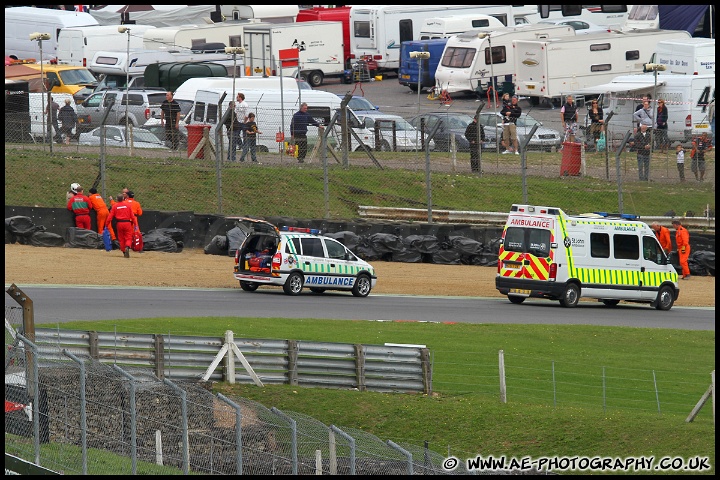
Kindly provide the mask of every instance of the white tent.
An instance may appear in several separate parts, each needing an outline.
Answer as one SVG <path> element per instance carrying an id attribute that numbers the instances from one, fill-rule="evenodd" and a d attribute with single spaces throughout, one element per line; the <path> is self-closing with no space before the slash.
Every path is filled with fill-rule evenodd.
<path id="1" fill-rule="evenodd" d="M 108 5 L 96 10 L 90 9 L 88 13 L 94 17 L 100 25 L 120 25 L 124 17 L 139 24 L 150 25 L 157 27 L 169 27 L 187 24 L 205 24 L 205 18 L 209 19 L 216 8 L 215 5 Z"/>

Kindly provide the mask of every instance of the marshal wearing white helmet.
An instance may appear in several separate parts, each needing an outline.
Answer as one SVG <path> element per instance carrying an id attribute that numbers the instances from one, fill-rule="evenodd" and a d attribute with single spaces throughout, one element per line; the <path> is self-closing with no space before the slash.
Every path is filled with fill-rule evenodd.
<path id="1" fill-rule="evenodd" d="M 70 185 L 70 189 L 66 196 L 66 201 L 70 199 L 73 195 L 77 194 L 78 189 L 82 186 L 78 183 L 73 183 Z"/>

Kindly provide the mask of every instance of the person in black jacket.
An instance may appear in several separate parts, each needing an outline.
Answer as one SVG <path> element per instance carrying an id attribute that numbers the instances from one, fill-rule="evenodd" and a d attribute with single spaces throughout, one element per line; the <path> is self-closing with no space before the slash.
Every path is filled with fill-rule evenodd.
<path id="1" fill-rule="evenodd" d="M 307 103 L 302 103 L 298 112 L 295 113 L 292 118 L 290 128 L 292 138 L 298 150 L 298 163 L 303 163 L 307 152 L 307 132 L 309 124 L 320 128 L 320 126 L 316 120 L 308 113 L 307 114 L 308 107 Z"/>
<path id="2" fill-rule="evenodd" d="M 63 107 L 59 109 L 58 118 L 62 125 L 61 130 L 61 136 L 65 144 L 69 144 L 72 134 L 73 129 L 76 127 L 78 119 L 77 115 L 71 104 L 71 99 L 67 98 Z"/>
<path id="3" fill-rule="evenodd" d="M 480 172 L 479 161 L 480 152 L 479 147 L 479 141 L 485 141 L 485 135 L 483 126 L 478 123 L 477 114 L 467 126 L 464 135 L 470 145 L 470 156 L 471 172 Z"/>

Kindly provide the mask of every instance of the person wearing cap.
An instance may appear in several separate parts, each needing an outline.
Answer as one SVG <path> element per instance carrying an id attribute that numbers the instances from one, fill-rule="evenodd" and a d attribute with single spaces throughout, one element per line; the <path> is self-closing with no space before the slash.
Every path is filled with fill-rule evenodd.
<path id="1" fill-rule="evenodd" d="M 690 254 L 689 232 L 684 228 L 679 220 L 676 219 L 671 222 L 676 231 L 676 243 L 680 265 L 682 270 L 682 275 L 681 279 L 689 279 L 691 275 L 688 264 L 688 258 Z"/>
<path id="2" fill-rule="evenodd" d="M 510 104 L 504 104 L 500 112 L 503 119 L 503 144 L 506 149 L 502 154 L 514 153 L 519 156 L 518 140 L 516 124 L 521 115 L 522 110 L 518 103 L 518 98 L 515 94 L 511 99 Z M 512 143 L 513 149 L 509 148 Z"/>
<path id="3" fill-rule="evenodd" d="M 96 188 L 92 187 L 89 191 L 90 195 L 89 194 L 90 206 L 96 213 L 96 217 L 98 233 L 102 235 L 107 222 L 106 221 L 109 214 L 109 210 L 102 196 L 98 193 Z M 111 224 L 108 228 L 111 240 L 113 243 L 117 241 L 117 238 Z"/>
<path id="4" fill-rule="evenodd" d="M 657 222 L 652 222 L 651 226 L 665 254 L 669 256 L 672 249 L 672 244 L 669 229 L 661 225 Z"/>
<path id="5" fill-rule="evenodd" d="M 68 210 L 72 211 L 75 217 L 75 227 L 91 230 L 91 219 L 89 214 L 90 210 L 90 201 L 88 197 L 83 194 L 83 187 L 78 185 L 76 189 L 76 193 L 68 200 L 67 207 Z"/>
<path id="6" fill-rule="evenodd" d="M 135 228 L 138 228 L 137 218 L 134 214 L 131 206 L 124 198 L 120 193 L 111 209 L 106 221 L 106 226 L 110 227 L 114 218 L 116 220 L 117 236 L 121 250 L 125 258 L 129 258 L 132 244 L 132 239 Z"/>

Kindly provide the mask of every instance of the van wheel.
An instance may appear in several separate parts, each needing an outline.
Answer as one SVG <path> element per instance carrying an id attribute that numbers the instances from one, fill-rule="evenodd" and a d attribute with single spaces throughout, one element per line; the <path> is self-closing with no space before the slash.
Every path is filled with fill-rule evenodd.
<path id="1" fill-rule="evenodd" d="M 366 274 L 358 276 L 352 289 L 352 294 L 357 297 L 367 297 L 370 292 L 371 288 L 371 283 L 370 279 Z"/>
<path id="2" fill-rule="evenodd" d="M 269 151 L 269 150 L 266 146 L 262 145 L 257 145 L 256 148 L 257 152 L 262 153 L 268 153 Z"/>
<path id="3" fill-rule="evenodd" d="M 508 295 L 508 299 L 511 303 L 516 304 L 521 304 L 525 301 L 526 297 L 524 297 L 513 295 Z"/>
<path id="4" fill-rule="evenodd" d="M 313 71 L 308 74 L 307 76 L 308 80 L 307 80 L 309 84 L 313 87 L 318 87 L 322 85 L 324 76 L 322 72 L 318 70 L 317 71 Z"/>
<path id="5" fill-rule="evenodd" d="M 392 147 L 388 141 L 384 140 L 382 140 L 380 145 L 380 149 L 378 150 L 385 152 L 390 152 L 392 151 Z"/>
<path id="6" fill-rule="evenodd" d="M 670 310 L 674 303 L 674 293 L 670 286 L 664 286 L 659 290 L 658 295 L 654 303 L 656 309 L 665 311 Z"/>
<path id="7" fill-rule="evenodd" d="M 562 297 L 559 301 L 562 306 L 567 308 L 571 308 L 576 307 L 579 301 L 580 295 L 580 290 L 578 286 L 573 283 L 569 283 L 566 287 L 565 291 Z"/>
<path id="8" fill-rule="evenodd" d="M 615 299 L 603 299 L 602 302 L 605 305 L 609 307 L 614 307 L 618 305 L 620 301 Z"/>
<path id="9" fill-rule="evenodd" d="M 259 285 L 259 284 L 251 282 L 241 281 L 240 282 L 240 286 L 243 291 L 252 292 L 258 289 Z"/>
<path id="10" fill-rule="evenodd" d="M 293 295 L 291 296 L 299 295 L 302 290 L 304 281 L 302 275 L 297 272 L 292 272 L 289 276 L 283 287 L 284 292 L 288 295 Z"/>
<path id="11" fill-rule="evenodd" d="M 321 294 L 325 292 L 325 289 L 323 288 L 314 287 L 310 287 L 310 291 L 317 294 Z"/>

